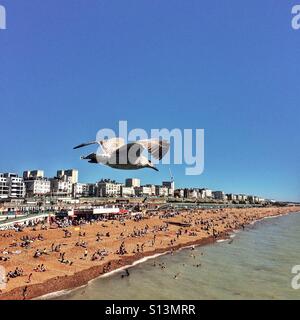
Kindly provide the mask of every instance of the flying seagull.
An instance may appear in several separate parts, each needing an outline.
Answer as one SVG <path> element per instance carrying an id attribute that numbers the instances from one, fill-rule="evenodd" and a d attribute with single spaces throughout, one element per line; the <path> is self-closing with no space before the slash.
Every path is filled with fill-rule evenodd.
<path id="1" fill-rule="evenodd" d="M 98 163 L 106 165 L 113 168 L 120 169 L 130 170 L 146 168 L 150 168 L 158 171 L 158 170 L 147 157 L 143 156 L 142 153 L 146 149 L 156 160 L 161 160 L 169 150 L 170 144 L 165 140 L 153 139 L 133 141 L 125 145 L 124 139 L 119 137 L 98 141 L 86 142 L 73 148 L 76 149 L 94 144 L 98 144 L 103 149 L 103 153 L 92 153 L 86 156 L 81 157 L 81 159 L 88 160 L 89 163 Z"/>

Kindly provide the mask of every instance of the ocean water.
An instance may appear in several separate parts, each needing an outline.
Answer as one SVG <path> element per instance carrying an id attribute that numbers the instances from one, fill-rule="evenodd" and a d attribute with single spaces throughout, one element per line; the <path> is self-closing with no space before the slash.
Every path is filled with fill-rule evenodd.
<path id="1" fill-rule="evenodd" d="M 125 272 L 121 271 L 106 277 L 101 277 L 92 281 L 88 285 L 55 298 L 56 299 L 300 299 L 300 290 L 292 289 L 291 282 L 295 275 L 290 271 L 294 265 L 300 265 L 300 214 L 291 214 L 291 215 L 262 220 L 248 227 L 243 231 L 232 234 L 231 240 L 195 248 L 195 250 L 183 249 L 173 254 L 169 254 L 147 260 L 128 269 L 130 273 L 129 277 L 121 277 Z M 166 268 L 162 269 L 159 264 L 165 264 Z"/>

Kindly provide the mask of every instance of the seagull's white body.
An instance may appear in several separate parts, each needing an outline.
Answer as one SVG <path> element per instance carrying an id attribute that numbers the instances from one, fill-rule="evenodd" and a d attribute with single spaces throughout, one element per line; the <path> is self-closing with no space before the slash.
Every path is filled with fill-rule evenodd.
<path id="1" fill-rule="evenodd" d="M 169 151 L 169 144 L 167 141 L 154 139 L 136 141 L 131 143 L 125 144 L 123 138 L 112 138 L 110 139 L 90 142 L 79 145 L 74 148 L 75 149 L 94 144 L 98 144 L 103 148 L 103 153 L 93 153 L 80 158 L 88 160 L 91 163 L 99 163 L 117 169 L 133 170 L 145 168 L 151 168 L 157 171 L 159 170 L 151 163 L 149 159 L 141 154 L 145 149 L 156 159 L 160 159 Z"/>

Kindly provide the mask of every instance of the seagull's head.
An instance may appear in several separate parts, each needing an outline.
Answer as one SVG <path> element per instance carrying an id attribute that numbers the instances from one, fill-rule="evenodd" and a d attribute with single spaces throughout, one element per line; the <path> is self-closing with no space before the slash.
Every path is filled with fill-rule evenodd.
<path id="1" fill-rule="evenodd" d="M 87 162 L 92 163 L 98 163 L 97 157 L 95 153 L 92 153 L 86 156 L 83 156 L 82 155 L 81 160 L 90 160 Z"/>

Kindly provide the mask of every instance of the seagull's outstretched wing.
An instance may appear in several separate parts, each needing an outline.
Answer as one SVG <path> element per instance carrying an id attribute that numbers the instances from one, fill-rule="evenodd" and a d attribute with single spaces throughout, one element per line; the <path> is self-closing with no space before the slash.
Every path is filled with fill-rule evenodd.
<path id="1" fill-rule="evenodd" d="M 156 159 L 161 160 L 169 150 L 170 145 L 168 141 L 164 140 L 154 139 L 149 139 L 147 140 L 140 140 L 135 142 L 135 143 L 140 145 L 144 148 Z"/>
<path id="2" fill-rule="evenodd" d="M 100 142 L 94 141 L 91 142 L 83 143 L 74 147 L 73 149 L 76 149 L 91 145 L 96 144 L 100 144 Z"/>
<path id="3" fill-rule="evenodd" d="M 106 154 L 111 154 L 117 149 L 118 149 L 124 145 L 124 139 L 120 138 L 116 137 L 118 138 L 114 138 L 98 141 L 94 141 L 80 144 L 72 149 L 76 149 L 91 145 L 96 144 L 101 145 L 102 148 Z"/>
<path id="4" fill-rule="evenodd" d="M 111 154 L 117 150 L 118 149 L 122 147 L 125 143 L 123 138 L 117 137 L 115 138 L 113 138 L 105 140 L 100 141 L 100 143 L 103 149 L 106 154 Z"/>

